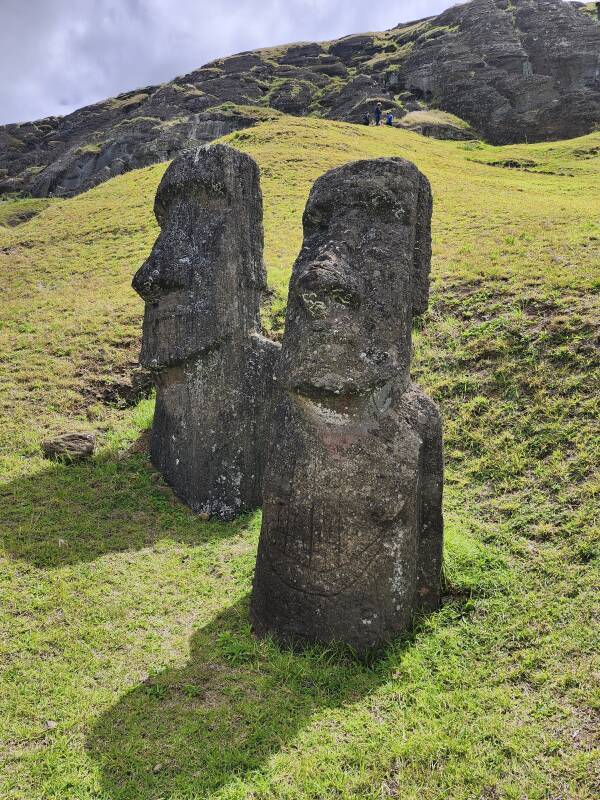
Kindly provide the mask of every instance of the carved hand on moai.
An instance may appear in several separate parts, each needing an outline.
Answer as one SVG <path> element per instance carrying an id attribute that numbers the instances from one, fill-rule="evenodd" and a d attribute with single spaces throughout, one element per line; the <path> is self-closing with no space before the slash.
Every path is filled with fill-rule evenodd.
<path id="1" fill-rule="evenodd" d="M 440 600 L 442 456 L 441 425 L 436 406 L 409 381 L 412 316 L 426 311 L 431 253 L 431 192 L 426 178 L 412 164 L 399 158 L 354 162 L 325 174 L 313 185 L 304 216 L 304 243 L 291 277 L 283 347 L 277 373 L 281 393 L 273 415 L 264 484 L 263 520 L 252 600 L 252 617 L 257 634 L 272 633 L 282 641 L 342 641 L 361 653 L 381 645 L 408 628 L 419 610 L 436 608 Z"/>

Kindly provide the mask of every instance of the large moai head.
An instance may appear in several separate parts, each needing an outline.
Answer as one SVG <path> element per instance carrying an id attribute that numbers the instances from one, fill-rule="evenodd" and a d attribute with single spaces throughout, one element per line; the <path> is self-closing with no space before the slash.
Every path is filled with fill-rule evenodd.
<path id="1" fill-rule="evenodd" d="M 149 257 L 133 278 L 133 287 L 146 302 L 140 363 L 147 368 L 159 370 L 178 365 L 212 351 L 229 339 L 246 336 L 260 329 L 259 312 L 261 294 L 267 286 L 263 261 L 262 199 L 257 165 L 249 156 L 223 144 L 197 148 L 177 158 L 166 171 L 157 192 L 154 209 L 161 231 Z"/>
<path id="2" fill-rule="evenodd" d="M 256 634 L 272 634 L 282 642 L 344 642 L 362 655 L 406 631 L 419 611 L 436 608 L 440 597 L 442 446 L 440 418 L 435 406 L 409 380 L 412 317 L 427 308 L 432 200 L 428 181 L 413 164 L 397 158 L 352 162 L 319 178 L 310 193 L 304 216 L 304 243 L 292 272 L 283 346 L 278 368 L 279 396 L 273 413 L 263 488 L 263 517 L 250 609 Z"/>
<path id="3" fill-rule="evenodd" d="M 258 166 L 250 157 L 222 144 L 189 151 L 178 157 L 166 171 L 156 195 L 155 212 L 161 231 L 150 255 L 133 279 L 133 287 L 145 301 L 141 363 L 154 371 L 157 394 L 151 441 L 151 459 L 179 497 L 197 512 L 227 518 L 260 505 L 265 445 L 277 347 L 260 335 L 260 301 L 266 282 L 263 260 L 262 200 Z"/>
<path id="4" fill-rule="evenodd" d="M 316 181 L 310 194 L 303 218 L 304 244 L 293 269 L 290 286 L 281 369 L 283 385 L 300 393 L 337 396 L 361 395 L 397 379 L 408 380 L 412 318 L 427 308 L 431 253 L 430 232 L 432 199 L 429 183 L 413 164 L 399 158 L 382 158 L 350 163 L 327 173 Z"/>

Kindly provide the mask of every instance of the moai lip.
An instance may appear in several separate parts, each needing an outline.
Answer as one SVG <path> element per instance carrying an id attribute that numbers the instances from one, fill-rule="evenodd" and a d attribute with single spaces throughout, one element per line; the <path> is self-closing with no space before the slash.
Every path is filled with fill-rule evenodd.
<path id="1" fill-rule="evenodd" d="M 409 380 L 412 317 L 427 308 L 431 251 L 431 192 L 427 179 L 408 161 L 392 158 L 352 163 L 324 174 L 313 186 L 304 215 L 304 243 L 292 272 L 282 351 L 278 369 L 279 393 L 272 419 L 264 483 L 263 519 L 251 605 L 253 626 L 258 635 L 272 634 L 283 643 L 342 642 L 361 654 L 380 647 L 408 629 L 419 612 L 437 608 L 440 600 L 442 534 L 442 441 L 440 416 L 434 404 Z"/>
<path id="2" fill-rule="evenodd" d="M 150 255 L 133 279 L 133 287 L 145 301 L 141 364 L 154 372 L 157 395 L 151 442 L 151 458 L 178 496 L 195 511 L 227 519 L 261 505 L 261 487 L 275 359 L 280 348 L 260 335 L 260 301 L 267 284 L 263 260 L 262 201 L 257 164 L 248 156 L 224 144 L 197 148 L 178 157 L 166 171 L 156 194 L 155 212 L 161 231 Z"/>

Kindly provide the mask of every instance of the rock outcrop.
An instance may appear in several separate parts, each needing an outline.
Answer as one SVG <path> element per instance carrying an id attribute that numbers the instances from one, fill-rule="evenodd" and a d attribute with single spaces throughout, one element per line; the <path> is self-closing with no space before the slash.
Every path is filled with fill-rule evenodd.
<path id="1" fill-rule="evenodd" d="M 201 144 L 283 112 L 357 122 L 379 101 L 398 118 L 404 113 L 434 107 L 457 115 L 493 144 L 572 137 L 589 132 L 600 120 L 600 27 L 594 15 L 561 0 L 472 0 L 431 18 L 397 26 L 383 33 L 353 35 L 328 43 L 295 44 L 222 58 L 164 85 L 146 87 L 79 110 L 68 116 L 0 127 L 0 192 L 24 191 L 36 196 L 76 194 L 127 170 L 170 159 L 187 147 Z"/>
<path id="2" fill-rule="evenodd" d="M 253 625 L 259 635 L 272 634 L 282 642 L 344 642 L 360 654 L 384 644 L 408 628 L 417 612 L 435 609 L 440 601 L 442 537 L 442 445 L 440 416 L 434 404 L 409 380 L 412 317 L 427 309 L 431 250 L 430 228 L 432 201 L 428 182 L 412 163 L 395 158 L 355 162 L 326 173 L 313 185 L 304 215 L 304 242 L 291 276 L 284 337 L 278 371 L 278 396 L 271 426 L 264 485 L 263 517 L 251 606 Z"/>
<path id="3" fill-rule="evenodd" d="M 260 302 L 266 283 L 263 255 L 262 202 L 258 167 L 251 157 L 224 145 L 205 146 L 179 156 L 166 171 L 156 194 L 155 213 L 162 230 L 148 259 L 134 277 L 133 286 L 145 301 L 141 364 L 155 374 L 157 396 L 151 441 L 151 459 L 178 496 L 196 512 L 227 519 L 261 505 L 261 488 L 275 360 L 280 348 L 260 334 Z"/>
<path id="4" fill-rule="evenodd" d="M 427 34 L 427 45 L 413 48 L 403 65 L 402 72 L 406 89 L 466 120 L 493 144 L 574 137 L 589 132 L 600 119 L 600 27 L 562 0 L 474 0 L 442 13 Z"/>

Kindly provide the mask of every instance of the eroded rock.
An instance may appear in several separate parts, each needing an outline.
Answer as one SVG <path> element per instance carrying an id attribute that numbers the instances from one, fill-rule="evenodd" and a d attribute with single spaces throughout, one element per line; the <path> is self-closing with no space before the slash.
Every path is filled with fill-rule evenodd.
<path id="1" fill-rule="evenodd" d="M 90 457 L 93 454 L 95 446 L 95 434 L 84 432 L 66 432 L 47 439 L 42 442 L 42 450 L 45 458 L 52 460 L 71 462 L 78 462 Z"/>
<path id="2" fill-rule="evenodd" d="M 457 5 L 441 13 L 420 36 L 401 68 L 405 88 L 426 100 L 434 99 L 439 107 L 467 121 L 486 139 L 494 144 L 575 137 L 591 131 L 600 119 L 600 30 L 591 20 L 561 0 L 474 0 Z"/>
<path id="3" fill-rule="evenodd" d="M 151 459 L 179 497 L 197 512 L 227 518 L 260 505 L 263 464 L 275 359 L 279 348 L 260 334 L 259 305 L 266 283 L 263 255 L 262 202 L 257 164 L 250 157 L 222 144 L 195 149 L 177 158 L 167 170 L 156 194 L 155 213 L 162 230 L 150 256 L 134 277 L 133 286 L 146 302 L 140 363 L 155 373 L 157 395 L 151 442 Z"/>
<path id="4" fill-rule="evenodd" d="M 430 227 L 432 201 L 428 182 L 412 163 L 396 158 L 355 162 L 329 172 L 315 182 L 304 213 L 304 245 L 293 269 L 278 378 L 280 388 L 271 426 L 264 486 L 263 518 L 251 607 L 254 629 L 260 635 L 271 633 L 282 642 L 344 642 L 361 654 L 378 647 L 409 628 L 417 612 L 439 606 L 442 541 L 442 445 L 440 417 L 434 404 L 409 379 L 412 316 L 426 311 L 431 250 Z"/>

